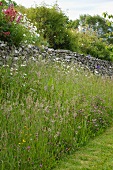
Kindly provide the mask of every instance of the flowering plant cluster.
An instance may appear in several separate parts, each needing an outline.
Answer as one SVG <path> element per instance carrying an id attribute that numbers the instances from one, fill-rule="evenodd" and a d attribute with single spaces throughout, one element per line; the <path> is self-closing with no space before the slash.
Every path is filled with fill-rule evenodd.
<path id="1" fill-rule="evenodd" d="M 24 43 L 30 43 L 34 44 L 38 42 L 37 41 L 41 40 L 39 39 L 40 35 L 41 34 L 37 33 L 37 28 L 32 22 L 31 24 L 31 20 L 27 18 L 26 14 L 23 15 L 24 14 L 21 14 L 22 16 L 21 24 L 22 24 L 24 28 L 28 30 L 29 31 L 25 33 L 27 34 L 23 34 L 25 40 L 24 41 Z M 26 37 L 29 39 L 25 39 Z"/>
<path id="2" fill-rule="evenodd" d="M 5 1 L 0 1 L 0 38 L 1 40 L 6 42 L 10 45 L 13 45 L 18 46 L 22 43 L 28 43 L 32 44 L 38 42 L 39 42 L 39 34 L 37 32 L 37 28 L 27 19 L 26 15 L 21 14 L 21 13 L 16 10 L 15 9 L 13 4 L 6 4 Z"/>
<path id="3" fill-rule="evenodd" d="M 14 9 L 14 5 L 13 4 L 9 5 L 9 7 L 6 9 L 3 10 L 3 12 L 5 16 L 5 18 L 8 22 L 13 22 L 16 19 L 16 21 L 18 23 L 20 22 L 22 15 L 17 16 L 18 15 L 18 12 Z M 16 18 L 17 18 L 17 19 Z"/>
<path id="4" fill-rule="evenodd" d="M 6 41 L 11 43 L 11 28 L 13 24 L 14 21 L 15 23 L 15 19 L 17 23 L 19 23 L 21 18 L 20 14 L 18 17 L 18 14 L 16 10 L 15 11 L 14 6 L 13 4 L 9 5 L 6 9 L 6 5 L 5 7 L 6 4 L 1 1 L 0 2 L 0 36 L 1 40 Z"/>

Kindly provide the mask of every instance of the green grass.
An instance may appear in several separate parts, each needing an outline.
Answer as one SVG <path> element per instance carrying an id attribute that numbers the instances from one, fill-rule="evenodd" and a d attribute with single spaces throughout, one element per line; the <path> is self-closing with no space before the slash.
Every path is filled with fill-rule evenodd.
<path id="1" fill-rule="evenodd" d="M 85 71 L 74 64 L 68 65 L 65 63 L 51 63 L 47 61 L 40 61 L 35 63 L 29 62 L 28 66 L 20 66 L 16 69 L 14 68 L 4 67 L 0 68 L 0 104 L 1 109 L 0 113 L 1 137 L 1 156 L 0 169 L 5 170 L 50 170 L 56 167 L 59 160 L 66 155 L 73 153 L 79 148 L 89 142 L 89 139 L 93 138 L 97 135 L 101 134 L 104 130 L 110 126 L 113 120 L 113 80 L 104 77 L 96 76 L 87 71 Z"/>
<path id="2" fill-rule="evenodd" d="M 113 170 L 113 126 L 112 128 L 108 128 L 108 130 L 103 134 L 97 137 L 93 140 L 92 140 L 84 147 L 75 152 L 75 154 L 67 156 L 64 160 L 61 161 L 61 162 L 57 168 L 53 170 L 98 170 Z"/>

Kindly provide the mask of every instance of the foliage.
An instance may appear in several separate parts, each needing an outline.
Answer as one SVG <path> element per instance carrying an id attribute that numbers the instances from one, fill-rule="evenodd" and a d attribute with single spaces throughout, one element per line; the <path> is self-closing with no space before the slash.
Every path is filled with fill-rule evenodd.
<path id="1" fill-rule="evenodd" d="M 83 14 L 85 15 L 80 15 L 80 18 L 74 21 L 72 21 L 72 28 L 79 28 L 79 26 L 81 26 L 84 32 L 88 30 L 91 30 L 97 33 L 97 36 L 107 40 L 110 44 L 113 40 L 112 36 L 111 38 L 110 38 L 106 36 L 107 34 L 113 32 L 113 27 L 112 25 L 108 25 L 108 20 L 107 20 L 104 18 L 98 15 L 94 15 L 94 16 Z"/>
<path id="2" fill-rule="evenodd" d="M 94 57 L 96 57 L 107 60 L 112 60 L 112 53 L 109 51 L 111 47 L 110 46 L 107 42 L 105 38 L 107 34 L 103 34 L 109 32 L 107 24 L 105 19 L 97 15 L 98 16 L 92 16 L 88 15 L 80 16 L 80 19 L 78 19 L 74 21 L 68 19 L 61 10 L 57 4 L 53 5 L 51 8 L 46 5 L 43 5 L 39 7 L 32 8 L 26 9 L 27 17 L 31 19 L 32 22 L 36 24 L 36 26 L 40 33 L 48 42 L 49 47 L 51 47 L 55 49 L 67 49 L 69 50 L 91 55 Z M 86 32 L 80 32 L 78 28 L 80 24 L 80 22 L 82 27 L 86 28 Z M 101 35 L 99 34 L 99 30 L 101 30 L 102 28 Z M 22 8 L 24 7 L 20 7 L 20 10 L 26 10 Z M 109 43 L 111 40 L 110 38 Z M 100 37 L 103 36 L 103 38 Z"/>
<path id="3" fill-rule="evenodd" d="M 112 25 L 113 23 L 113 19 L 113 15 L 110 15 L 106 12 L 103 13 L 104 18 L 112 19 L 111 21 L 109 21 L 108 25 Z"/>
<path id="4" fill-rule="evenodd" d="M 102 38 L 98 38 L 95 32 L 91 33 L 90 31 L 86 31 L 85 33 L 81 32 L 77 32 L 76 30 L 72 29 L 67 29 L 65 36 L 65 43 L 60 45 L 61 48 L 66 49 L 73 51 L 78 51 L 76 52 L 82 53 L 86 55 L 89 54 L 94 57 L 106 60 L 113 60 L 112 55 L 110 53 L 110 45 L 107 45 L 105 42 L 104 43 Z"/>
<path id="5" fill-rule="evenodd" d="M 22 169 L 31 170 L 35 169 L 50 170 L 56 165 L 57 161 L 67 154 L 71 153 L 88 142 L 90 138 L 100 134 L 113 122 L 113 109 L 112 105 L 113 97 L 112 93 L 113 89 L 112 82 L 109 78 L 101 78 L 81 69 L 74 64 L 68 65 L 65 63 L 51 63 L 47 61 L 40 61 L 36 63 L 30 63 L 26 66 L 22 65 L 18 68 L 1 67 L 0 70 L 0 109 L 1 143 L 1 157 L 0 164 L 2 170 L 7 170 Z"/>
<path id="6" fill-rule="evenodd" d="M 13 45 L 18 46 L 22 43 L 26 43 L 24 42 L 31 43 L 38 43 L 39 41 L 39 34 L 36 33 L 37 29 L 34 25 L 30 23 L 26 16 L 16 11 L 14 5 L 9 1 L 10 2 L 8 6 L 7 1 L 1 1 L 0 10 L 0 38 L 1 40 L 6 42 L 11 46 Z"/>
<path id="7" fill-rule="evenodd" d="M 86 54 L 89 54 L 93 56 L 94 57 L 101 58 L 99 59 L 112 60 L 113 62 L 113 47 L 112 49 L 113 42 L 112 31 L 113 33 L 113 28 L 112 24 L 109 24 L 108 26 L 108 20 L 106 20 L 98 15 L 94 16 L 86 15 L 82 15 L 79 17 L 81 18 L 74 21 L 70 21 L 68 24 L 68 27 L 76 34 L 78 34 L 78 38 L 74 44 L 75 47 L 74 52 L 76 48 L 79 52 Z M 78 49 L 77 47 L 78 45 Z M 111 18 L 111 15 L 110 16 Z"/>
<path id="8" fill-rule="evenodd" d="M 48 6 L 42 5 L 44 6 L 34 8 L 30 8 L 27 12 L 28 15 L 27 15 L 34 23 L 34 20 L 37 24 L 37 29 L 40 30 L 40 34 L 44 35 L 45 40 L 46 38 L 49 44 L 51 46 L 49 47 L 60 48 L 60 45 L 64 43 L 65 36 L 66 32 L 66 28 L 68 19 L 57 5 L 52 6 L 52 8 L 46 7 Z"/>
<path id="9" fill-rule="evenodd" d="M 69 20 L 67 27 L 71 29 L 78 29 L 79 23 L 79 19 L 75 19 L 77 20 Z"/>
<path id="10" fill-rule="evenodd" d="M 110 32 L 107 34 L 106 35 L 110 40 L 110 44 L 105 47 L 110 51 L 110 55 L 112 62 L 113 60 L 113 31 L 111 32 Z M 103 12 L 103 16 L 108 19 L 107 22 L 108 26 L 112 26 L 113 28 L 113 15 L 109 15 L 109 14 L 105 12 L 104 14 Z"/>
<path id="11" fill-rule="evenodd" d="M 102 38 L 98 38 L 95 33 L 92 33 L 91 35 L 90 31 L 85 32 L 87 33 L 77 33 L 79 34 L 78 37 L 78 47 L 79 47 L 78 51 L 83 53 L 85 54 L 89 54 L 94 57 L 107 60 L 111 60 L 110 56 L 110 52 L 109 51 L 106 47 L 106 43 L 102 41 L 104 40 Z"/>
<path id="12" fill-rule="evenodd" d="M 1 40 L 7 41 L 10 45 L 14 44 L 14 45 L 18 46 L 22 43 L 28 43 L 38 45 L 46 45 L 55 49 L 65 49 L 91 55 L 94 57 L 96 57 L 107 60 L 113 60 L 113 44 L 112 31 L 113 27 L 112 24 L 108 25 L 108 21 L 98 15 L 94 16 L 86 15 L 81 15 L 80 18 L 74 21 L 70 20 L 62 11 L 57 4 L 53 5 L 51 8 L 46 5 L 38 6 L 34 8 L 26 8 L 22 6 L 11 6 L 11 1 L 9 2 L 10 6 L 3 0 L 0 7 L 1 12 L 0 15 L 0 36 Z M 6 6 L 3 13 L 3 1 Z M 27 14 L 21 14 L 25 12 Z"/>
<path id="13" fill-rule="evenodd" d="M 73 51 L 78 51 L 78 42 L 77 44 L 78 40 L 78 35 L 73 33 L 71 29 L 67 29 L 64 33 L 64 42 L 60 44 L 59 43 L 59 48 L 64 49 L 70 50 Z"/>

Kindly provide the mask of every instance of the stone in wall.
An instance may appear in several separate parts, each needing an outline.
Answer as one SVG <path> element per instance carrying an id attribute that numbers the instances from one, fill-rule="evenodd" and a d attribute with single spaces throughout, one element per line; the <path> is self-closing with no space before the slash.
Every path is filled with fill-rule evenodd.
<path id="1" fill-rule="evenodd" d="M 44 59 L 46 58 L 50 60 L 57 61 L 62 61 L 70 63 L 72 61 L 96 74 L 105 75 L 112 77 L 113 77 L 113 62 L 108 61 L 104 60 L 101 60 L 97 58 L 95 58 L 89 55 L 85 56 L 82 54 L 78 54 L 77 52 L 73 52 L 68 50 L 60 50 L 62 49 L 55 50 L 51 48 L 46 47 L 43 49 L 39 49 L 38 47 L 31 45 L 21 45 L 21 46 L 17 48 L 13 46 L 14 47 L 10 47 L 7 45 L 8 44 L 1 41 L 0 42 L 0 66 L 7 65 L 9 62 L 10 61 L 11 66 L 12 66 L 17 63 L 20 58 L 22 62 L 27 62 L 29 59 L 33 59 L 31 60 L 36 61 L 40 59 L 38 58 Z"/>

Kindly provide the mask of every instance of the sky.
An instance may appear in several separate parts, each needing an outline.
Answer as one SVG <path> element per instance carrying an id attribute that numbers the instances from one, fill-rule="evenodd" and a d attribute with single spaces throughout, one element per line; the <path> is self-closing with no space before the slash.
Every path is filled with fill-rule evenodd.
<path id="1" fill-rule="evenodd" d="M 99 14 L 98 15 L 102 16 L 103 11 L 104 12 L 108 12 L 108 14 L 113 14 L 113 0 L 33 0 L 35 1 L 31 0 L 15 0 L 15 1 L 19 6 L 19 4 L 25 6 L 25 7 L 29 7 L 37 5 L 39 6 L 44 3 L 50 6 L 54 5 L 57 1 L 57 3 L 61 9 L 65 14 L 65 15 L 69 17 L 70 20 L 74 20 L 78 18 L 79 18 L 79 16 L 83 14 L 95 15 Z"/>

